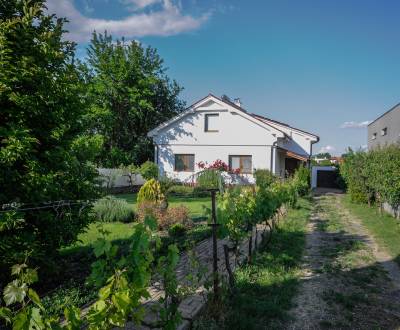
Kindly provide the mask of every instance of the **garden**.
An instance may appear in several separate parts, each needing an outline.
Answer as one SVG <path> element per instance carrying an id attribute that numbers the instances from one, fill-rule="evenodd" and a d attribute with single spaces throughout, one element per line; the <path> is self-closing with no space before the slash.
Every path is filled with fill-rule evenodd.
<path id="1" fill-rule="evenodd" d="M 87 230 L 79 235 L 77 243 L 60 248 L 59 273 L 47 273 L 30 267 L 30 260 L 28 255 L 23 263 L 12 265 L 10 274 L 12 281 L 3 289 L 5 306 L 1 307 L 1 315 L 7 324 L 13 324 L 14 329 L 32 322 L 39 324 L 38 329 L 50 329 L 60 327 L 75 329 L 84 325 L 91 329 L 121 327 L 129 321 L 139 323 L 146 314 L 140 302 L 149 297 L 148 288 L 155 279 L 159 280 L 164 288 L 165 296 L 159 299 L 157 307 L 158 326 L 167 329 L 174 329 L 183 321 L 177 306 L 184 298 L 194 293 L 201 283 L 205 283 L 204 274 L 198 266 L 179 286 L 175 271 L 181 253 L 186 250 L 191 251 L 196 244 L 210 237 L 212 231 L 210 227 L 213 212 L 210 206 L 210 191 L 218 191 L 216 214 L 219 226 L 215 232 L 219 239 L 226 237 L 230 243 L 226 253 L 234 254 L 238 263 L 239 247 L 242 241 L 252 235 L 257 224 L 263 222 L 268 230 L 264 246 L 270 242 L 274 231 L 279 227 L 276 221 L 284 210 L 296 207 L 299 196 L 308 194 L 308 170 L 302 167 L 291 180 L 282 181 L 266 170 L 255 170 L 256 186 L 226 187 L 221 170 L 210 167 L 200 173 L 197 187 L 182 186 L 164 177 L 149 177 L 138 193 L 103 197 L 94 202 L 90 212 L 96 221 L 88 226 Z M 228 271 L 229 280 L 225 284 L 221 277 L 217 285 L 229 287 L 229 292 L 234 292 L 238 276 Z M 209 301 L 221 301 L 225 294 L 216 295 L 209 283 Z M 258 244 L 250 239 L 246 263 L 251 263 L 254 249 L 251 245 Z M 196 256 L 192 255 L 192 261 L 196 265 Z"/>

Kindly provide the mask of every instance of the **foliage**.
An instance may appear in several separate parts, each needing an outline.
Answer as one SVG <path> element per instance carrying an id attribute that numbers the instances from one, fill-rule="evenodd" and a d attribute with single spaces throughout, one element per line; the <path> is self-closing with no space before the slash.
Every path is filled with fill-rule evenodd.
<path id="1" fill-rule="evenodd" d="M 396 209 L 400 206 L 400 171 L 398 170 L 400 165 L 400 145 L 391 145 L 382 148 L 378 148 L 368 152 L 359 151 L 355 152 L 351 150 L 347 153 L 343 163 L 340 168 L 340 172 L 346 183 L 352 201 L 359 202 L 370 202 L 376 200 L 380 203 L 386 202 L 391 205 Z"/>
<path id="2" fill-rule="evenodd" d="M 190 186 L 182 185 L 173 185 L 168 189 L 168 193 L 171 194 L 182 196 L 193 196 L 194 192 L 194 187 Z"/>
<path id="3" fill-rule="evenodd" d="M 143 221 L 149 216 L 154 218 L 157 222 L 158 228 L 161 230 L 168 230 L 172 225 L 177 223 L 181 224 L 187 228 L 192 228 L 193 223 L 190 217 L 190 211 L 186 206 L 182 205 L 174 207 L 170 207 L 166 209 L 161 206 L 160 203 L 151 202 L 143 202 L 138 206 L 137 215 L 139 221 Z"/>
<path id="4" fill-rule="evenodd" d="M 97 190 L 94 183 L 98 174 L 91 164 L 102 144 L 102 138 L 96 134 L 86 134 L 83 119 L 87 110 L 87 106 L 83 82 L 74 64 L 74 55 L 75 45 L 64 38 L 64 21 L 46 13 L 43 0 L 33 1 L 10 0 L 2 3 L 0 26 L 0 168 L 2 174 L 0 178 L 0 205 L 15 202 L 21 202 L 33 206 L 44 201 L 73 200 L 87 200 L 97 196 Z M 9 229 L 3 226 L 0 232 L 1 250 L 0 272 L 2 276 L 7 274 L 6 269 L 15 263 L 22 263 L 25 252 L 29 252 L 31 262 L 42 267 L 53 260 L 60 246 L 71 244 L 90 222 L 89 208 L 81 208 L 82 204 L 74 206 L 25 212 L 16 216 L 17 222 Z M 2 215 L 0 223 L 9 222 L 9 215 Z M 9 246 L 4 246 L 5 240 Z"/>
<path id="5" fill-rule="evenodd" d="M 305 166 L 300 166 L 295 172 L 293 178 L 293 183 L 297 192 L 299 196 L 306 196 L 310 191 L 311 172 L 309 168 Z"/>
<path id="6" fill-rule="evenodd" d="M 169 229 L 168 230 L 169 235 L 173 238 L 176 238 L 181 237 L 185 235 L 187 229 L 184 225 L 180 223 L 176 223 L 176 224 L 171 225 Z"/>
<path id="7" fill-rule="evenodd" d="M 249 227 L 249 222 L 254 218 L 255 200 L 252 192 L 248 189 L 243 189 L 237 188 L 227 190 L 222 196 L 219 202 L 220 213 L 219 214 L 219 220 L 227 230 L 230 240 L 237 246 L 241 240 L 245 237 Z"/>
<path id="8" fill-rule="evenodd" d="M 205 169 L 199 173 L 196 181 L 198 186 L 203 189 L 218 189 L 222 192 L 224 184 L 224 179 L 220 170 L 212 169 Z"/>
<path id="9" fill-rule="evenodd" d="M 156 50 L 150 47 L 145 47 L 137 41 L 113 40 L 110 35 L 94 33 L 88 49 L 87 58 L 82 70 L 86 77 L 88 93 L 87 97 L 91 103 L 90 112 L 85 119 L 89 134 L 95 132 L 104 137 L 104 143 L 101 154 L 97 159 L 98 164 L 107 167 L 116 167 L 122 164 L 141 164 L 148 159 L 152 159 L 154 149 L 150 139 L 146 136 L 150 130 L 183 111 L 184 103 L 177 97 L 182 89 L 175 81 L 171 81 L 166 74 L 166 68 Z"/>
<path id="10" fill-rule="evenodd" d="M 139 172 L 145 180 L 158 179 L 159 174 L 159 170 L 157 164 L 154 164 L 156 163 L 150 161 L 146 161 L 140 166 L 139 171 Z"/>
<path id="11" fill-rule="evenodd" d="M 157 217 L 157 222 L 159 229 L 164 230 L 168 229 L 175 224 L 179 224 L 183 225 L 187 229 L 192 227 L 193 223 L 189 215 L 189 210 L 185 205 L 180 205 L 180 206 L 168 208 L 166 211 L 162 212 L 158 218 Z"/>
<path id="12" fill-rule="evenodd" d="M 162 192 L 160 183 L 156 180 L 155 179 L 151 179 L 145 183 L 140 189 L 137 197 L 137 201 L 139 205 L 143 202 L 147 201 L 154 202 L 161 202 L 164 198 L 164 196 Z"/>
<path id="13" fill-rule="evenodd" d="M 277 179 L 273 173 L 266 169 L 258 169 L 254 171 L 254 176 L 256 181 L 256 185 L 259 187 L 269 187 L 272 183 L 276 181 Z"/>
<path id="14" fill-rule="evenodd" d="M 134 220 L 134 214 L 133 207 L 126 202 L 125 200 L 117 198 L 113 196 L 106 196 L 95 202 L 93 207 L 93 211 L 97 220 L 103 222 L 115 222 L 117 221 L 122 222 L 130 222 Z"/>

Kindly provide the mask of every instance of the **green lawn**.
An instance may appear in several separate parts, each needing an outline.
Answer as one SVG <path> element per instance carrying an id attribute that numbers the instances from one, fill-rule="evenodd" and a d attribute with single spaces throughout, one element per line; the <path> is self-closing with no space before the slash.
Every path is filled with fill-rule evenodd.
<path id="1" fill-rule="evenodd" d="M 174 206 L 183 205 L 187 206 L 189 209 L 192 217 L 199 217 L 204 215 L 204 207 L 211 207 L 211 201 L 210 197 L 182 197 L 170 196 L 168 198 L 169 206 L 174 207 Z M 133 193 L 131 194 L 121 194 L 115 195 L 115 197 L 123 199 L 132 204 L 134 209 L 136 210 L 137 204 L 136 200 L 137 194 Z"/>
<path id="2" fill-rule="evenodd" d="M 380 215 L 377 207 L 369 207 L 364 204 L 356 204 L 351 202 L 348 194 L 344 199 L 345 206 L 356 216 L 360 219 L 374 237 L 378 243 L 380 245 L 386 249 L 396 262 L 400 265 L 400 222 L 390 215 L 388 214 L 384 214 Z"/>
<path id="3" fill-rule="evenodd" d="M 235 273 L 236 281 L 236 291 L 234 295 L 226 300 L 218 313 L 220 320 L 216 321 L 209 318 L 212 309 L 196 322 L 194 329 L 284 329 L 284 322 L 287 318 L 287 312 L 292 306 L 292 300 L 297 291 L 300 274 L 300 264 L 305 242 L 305 232 L 311 209 L 311 201 L 300 199 L 298 208 L 290 210 L 284 220 L 281 220 L 278 230 L 274 234 L 272 240 L 269 245 L 257 253 L 252 265 L 248 265 L 241 268 Z"/>
<path id="4" fill-rule="evenodd" d="M 169 196 L 169 206 L 172 207 L 180 205 L 184 205 L 189 208 L 191 217 L 196 218 L 204 216 L 205 212 L 205 207 L 211 207 L 210 197 L 181 197 Z M 133 233 L 134 223 L 128 223 L 115 222 L 111 223 L 102 223 L 104 229 L 110 232 L 108 238 L 110 241 L 119 240 L 124 240 L 130 237 Z M 84 247 L 90 247 L 93 243 L 101 235 L 98 231 L 98 223 L 94 223 L 89 226 L 87 231 L 79 236 L 79 241 L 73 245 L 62 249 L 62 253 L 69 253 L 74 252 Z M 115 197 L 123 199 L 130 203 L 135 211 L 137 206 L 136 199 L 137 194 L 123 194 L 115 195 Z"/>

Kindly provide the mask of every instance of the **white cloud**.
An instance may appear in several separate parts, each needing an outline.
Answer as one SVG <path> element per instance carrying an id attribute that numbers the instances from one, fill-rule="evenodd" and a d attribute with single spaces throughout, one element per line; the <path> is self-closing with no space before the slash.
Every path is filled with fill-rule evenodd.
<path id="1" fill-rule="evenodd" d="M 162 0 L 120 0 L 120 2 L 124 5 L 126 5 L 128 9 L 134 11 L 142 9 L 155 4 L 157 3 L 161 3 Z"/>
<path id="2" fill-rule="evenodd" d="M 372 121 L 361 121 L 363 122 L 347 121 L 349 122 L 345 122 L 339 127 L 344 128 L 364 128 L 368 126 L 371 122 Z"/>
<path id="3" fill-rule="evenodd" d="M 330 145 L 326 145 L 328 146 L 321 147 L 318 153 L 331 153 L 337 150 L 336 149 L 336 148 Z"/>
<path id="4" fill-rule="evenodd" d="M 138 13 L 130 15 L 120 20 L 93 18 L 89 18 L 78 11 L 75 7 L 72 0 L 48 0 L 47 5 L 49 13 L 54 13 L 60 17 L 66 17 L 69 21 L 65 28 L 69 31 L 68 38 L 78 42 L 85 42 L 89 40 L 93 31 L 104 32 L 105 30 L 116 37 L 125 37 L 129 39 L 151 35 L 156 36 L 167 36 L 197 29 L 209 18 L 209 12 L 197 18 L 187 15 L 182 14 L 181 9 L 169 0 L 163 0 L 161 8 L 157 11 L 153 11 L 148 13 Z M 145 0 L 140 1 L 144 4 Z"/>

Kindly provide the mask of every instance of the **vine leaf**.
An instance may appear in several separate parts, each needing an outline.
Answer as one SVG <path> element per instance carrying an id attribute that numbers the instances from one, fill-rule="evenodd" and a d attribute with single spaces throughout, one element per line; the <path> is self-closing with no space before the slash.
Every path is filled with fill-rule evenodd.
<path id="1" fill-rule="evenodd" d="M 26 296 L 27 288 L 27 286 L 24 282 L 21 286 L 19 280 L 14 280 L 8 284 L 4 290 L 3 294 L 4 300 L 7 306 L 11 305 L 14 303 L 18 302 L 22 302 Z"/>

